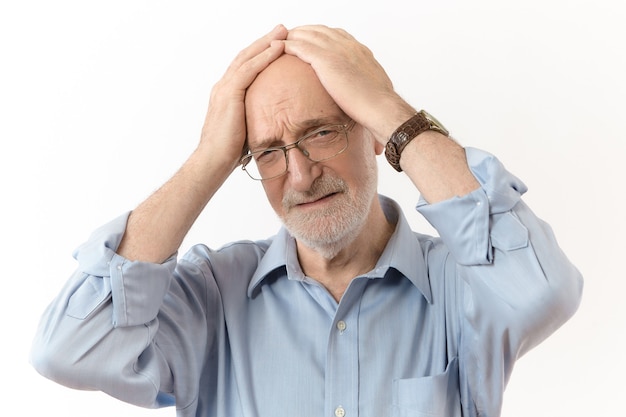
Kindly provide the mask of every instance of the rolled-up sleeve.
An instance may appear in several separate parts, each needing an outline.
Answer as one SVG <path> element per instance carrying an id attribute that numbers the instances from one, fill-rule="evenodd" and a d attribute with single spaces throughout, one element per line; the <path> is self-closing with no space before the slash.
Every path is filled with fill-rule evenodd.
<path id="1" fill-rule="evenodd" d="M 125 229 L 128 212 L 95 231 L 87 242 L 79 247 L 74 253 L 79 265 L 60 293 L 47 308 L 41 320 L 32 346 L 31 363 L 43 375 L 62 384 L 79 389 L 98 389 L 129 402 L 150 407 L 171 404 L 171 400 L 162 393 L 171 390 L 170 371 L 166 360 L 153 344 L 159 325 L 158 315 L 171 282 L 176 263 L 175 256 L 162 264 L 153 264 L 128 261 L 115 253 Z"/>
<path id="2" fill-rule="evenodd" d="M 493 230 L 502 239 L 518 244 L 528 238 L 524 228 L 510 227 L 511 223 L 497 225 L 492 222 L 498 219 L 498 214 L 506 213 L 516 206 L 527 189 L 524 183 L 506 170 L 499 160 L 492 155 L 473 148 L 466 148 L 468 165 L 481 187 L 465 196 L 457 197 L 430 205 L 421 197 L 416 209 L 434 226 L 458 263 L 464 265 L 490 264 L 493 260 L 492 235 Z M 504 228 L 501 234 L 497 230 Z"/>
<path id="3" fill-rule="evenodd" d="M 115 254 L 125 230 L 128 212 L 95 231 L 87 242 L 79 247 L 74 254 L 79 264 L 78 270 L 90 276 L 105 278 L 100 280 L 93 280 L 92 285 L 102 287 L 99 291 L 104 298 L 109 290 L 113 300 L 112 323 L 114 327 L 132 326 L 147 323 L 156 317 L 162 304 L 164 297 L 168 290 L 173 272 L 176 266 L 176 258 L 175 254 L 161 264 L 131 261 Z M 83 306 L 88 309 L 81 314 L 87 315 L 89 306 Z M 84 298 L 79 295 L 75 297 L 80 300 Z M 145 277 L 149 277 L 148 284 Z"/>
<path id="4" fill-rule="evenodd" d="M 497 158 L 481 150 L 466 148 L 468 166 L 480 184 L 480 188 L 467 195 L 430 205 L 421 199 L 417 208 L 437 230 L 457 264 L 455 279 L 459 294 L 458 309 L 461 333 L 459 347 L 461 385 L 467 415 L 499 415 L 503 393 L 516 359 L 546 338 L 573 315 L 579 304 L 582 291 L 582 277 L 560 248 L 549 225 L 537 217 L 520 197 L 528 188 L 516 177 L 507 171 Z"/>

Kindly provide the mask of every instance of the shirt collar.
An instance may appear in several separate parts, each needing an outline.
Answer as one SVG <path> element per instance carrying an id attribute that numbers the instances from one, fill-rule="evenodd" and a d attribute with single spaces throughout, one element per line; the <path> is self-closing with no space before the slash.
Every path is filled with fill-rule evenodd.
<path id="1" fill-rule="evenodd" d="M 383 278 L 395 270 L 411 281 L 420 291 L 428 302 L 432 302 L 431 290 L 422 248 L 417 236 L 411 229 L 402 211 L 396 202 L 387 197 L 380 195 L 380 201 L 384 212 L 389 221 L 396 224 L 396 228 L 379 259 L 374 269 L 363 276 L 370 278 Z M 288 279 L 302 281 L 306 278 L 298 262 L 295 240 L 283 226 L 278 234 L 274 237 L 267 251 L 261 260 L 250 282 L 248 289 L 248 296 L 253 297 L 266 277 L 278 269 L 285 269 Z"/>

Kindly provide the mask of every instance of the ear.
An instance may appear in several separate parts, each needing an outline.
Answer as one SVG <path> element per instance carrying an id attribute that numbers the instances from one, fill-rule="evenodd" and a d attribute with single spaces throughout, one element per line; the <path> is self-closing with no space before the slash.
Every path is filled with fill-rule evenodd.
<path id="1" fill-rule="evenodd" d="M 381 155 L 385 148 L 385 146 L 378 141 L 374 139 L 375 145 L 374 144 L 376 155 Z"/>
<path id="2" fill-rule="evenodd" d="M 365 135 L 367 135 L 368 139 L 373 143 L 374 149 L 376 155 L 381 155 L 385 149 L 385 145 L 376 140 L 376 137 L 367 129 L 363 127 L 363 131 Z"/>

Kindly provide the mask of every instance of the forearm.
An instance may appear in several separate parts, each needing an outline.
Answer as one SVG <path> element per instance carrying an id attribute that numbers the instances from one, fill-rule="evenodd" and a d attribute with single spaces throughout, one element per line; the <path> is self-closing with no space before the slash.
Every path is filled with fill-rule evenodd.
<path id="1" fill-rule="evenodd" d="M 430 203 L 434 203 L 454 197 L 465 195 L 478 188 L 479 184 L 471 172 L 468 166 L 464 149 L 453 139 L 435 131 L 425 131 L 414 138 L 404 147 L 399 162 L 403 172 L 409 177 L 425 200 Z M 416 111 L 400 97 L 394 94 L 382 108 L 385 113 L 377 123 L 377 138 L 381 144 L 386 146 L 394 131 L 415 115 Z"/>
<path id="2" fill-rule="evenodd" d="M 223 77 L 213 88 L 199 146 L 179 171 L 163 186 L 134 210 L 129 219 L 123 239 L 118 248 L 118 253 L 126 259 L 160 263 L 177 251 L 185 236 L 207 203 L 237 165 L 243 149 L 246 135 L 244 100 L 246 89 L 259 73 L 283 52 L 282 44 L 271 45 L 272 41 L 286 38 L 287 30 L 280 25 L 239 53 Z"/>
<path id="3" fill-rule="evenodd" d="M 434 203 L 458 196 L 463 196 L 478 188 L 479 184 L 471 173 L 467 163 L 464 149 L 452 139 L 438 132 L 432 131 L 426 131 L 413 138 L 403 149 L 400 159 L 400 167 L 409 177 L 427 202 Z M 385 146 L 396 129 L 415 115 L 416 111 L 396 94 L 388 97 L 385 105 L 379 107 L 381 114 L 371 120 L 375 121 L 368 127 L 381 145 Z"/>
<path id="4" fill-rule="evenodd" d="M 479 184 L 468 167 L 464 149 L 452 139 L 434 131 L 428 131 L 419 135 L 404 148 L 400 160 L 400 166 L 413 182 L 427 202 L 434 203 L 458 196 L 463 196 L 478 188 Z"/>
<path id="5" fill-rule="evenodd" d="M 467 164 L 464 149 L 451 138 L 434 131 L 426 131 L 413 138 L 402 151 L 400 161 L 401 168 L 412 181 L 426 201 L 434 203 L 458 196 L 463 196 L 478 188 L 479 184 L 472 174 Z M 397 94 L 393 93 L 386 96 L 384 100 L 377 100 L 376 115 L 368 116 L 366 126 L 383 148 L 396 129 L 413 116 L 417 112 Z"/>
<path id="6" fill-rule="evenodd" d="M 203 209 L 234 168 L 234 164 L 216 160 L 211 157 L 212 153 L 203 151 L 202 144 L 172 178 L 135 209 L 130 215 L 123 238 L 117 250 L 118 254 L 130 260 L 160 263 L 177 251 L 187 233 Z"/>

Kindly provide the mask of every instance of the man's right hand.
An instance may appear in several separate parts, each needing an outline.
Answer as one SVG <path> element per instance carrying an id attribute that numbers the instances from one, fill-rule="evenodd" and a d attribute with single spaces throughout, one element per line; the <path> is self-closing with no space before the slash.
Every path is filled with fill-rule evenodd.
<path id="1" fill-rule="evenodd" d="M 246 90 L 260 72 L 284 52 L 282 42 L 271 42 L 286 39 L 288 29 L 280 25 L 239 53 L 222 78 L 213 88 L 207 113 L 198 147 L 173 177 L 136 208 L 129 217 L 124 235 L 116 252 L 127 259 L 160 263 L 176 252 L 191 227 L 205 206 L 239 163 L 246 137 L 245 112 L 244 101 Z"/>
<path id="2" fill-rule="evenodd" d="M 216 83 L 212 90 L 209 105 L 201 135 L 200 148 L 205 148 L 209 154 L 224 156 L 223 163 L 230 163 L 233 169 L 238 165 L 244 146 L 246 134 L 244 99 L 247 89 L 261 71 L 282 54 L 284 48 L 282 42 L 271 44 L 275 40 L 284 40 L 287 36 L 287 29 L 282 25 L 278 25 L 270 32 L 256 41 L 240 52 L 230 65 L 221 80 Z"/>

